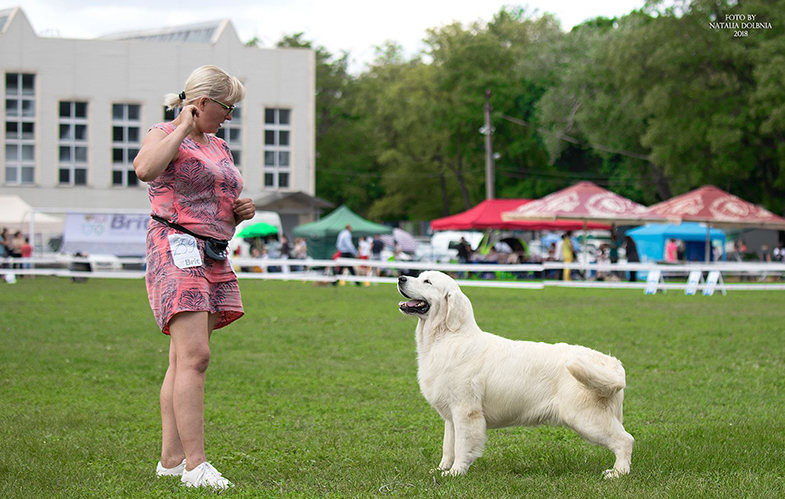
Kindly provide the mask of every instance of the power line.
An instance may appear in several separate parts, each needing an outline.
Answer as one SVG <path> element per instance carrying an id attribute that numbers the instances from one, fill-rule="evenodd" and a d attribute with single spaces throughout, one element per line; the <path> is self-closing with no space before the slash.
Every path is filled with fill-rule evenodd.
<path id="1" fill-rule="evenodd" d="M 485 168 L 480 168 L 458 171 L 448 170 L 442 173 L 398 174 L 391 174 L 383 172 L 359 172 L 348 170 L 317 168 L 317 173 L 321 173 L 335 175 L 351 177 L 383 178 L 439 178 L 443 176 L 451 177 L 461 175 L 470 175 L 485 171 Z"/>
<path id="2" fill-rule="evenodd" d="M 568 181 L 581 180 L 586 179 L 587 175 L 561 175 L 557 172 L 551 173 L 542 172 L 536 173 L 532 173 L 525 170 L 509 171 L 501 171 L 497 169 L 498 174 L 503 177 L 519 179 L 529 179 L 533 177 L 548 178 Z M 606 176 L 593 178 L 592 183 L 603 186 L 636 186 L 640 183 L 635 180 L 613 180 Z"/>
<path id="3" fill-rule="evenodd" d="M 543 127 L 533 125 L 522 120 L 502 114 L 498 115 L 503 119 L 512 123 L 531 128 L 534 128 L 541 132 L 553 135 L 562 140 L 576 144 L 587 145 L 592 148 L 615 154 L 626 156 L 651 162 L 649 155 L 643 155 L 625 150 L 610 148 L 612 147 L 591 143 L 585 143 L 576 138 L 567 135 L 560 132 L 549 130 Z"/>

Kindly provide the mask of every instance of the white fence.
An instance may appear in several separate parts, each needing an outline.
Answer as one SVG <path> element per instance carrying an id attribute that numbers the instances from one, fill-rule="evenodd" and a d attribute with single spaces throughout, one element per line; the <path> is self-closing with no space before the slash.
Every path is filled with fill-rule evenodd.
<path id="1" fill-rule="evenodd" d="M 589 264 L 550 262 L 539 264 L 442 264 L 426 262 L 397 261 L 393 262 L 350 259 L 324 260 L 260 259 L 237 258 L 231 260 L 235 268 L 261 268 L 264 272 L 236 272 L 239 279 L 263 279 L 332 282 L 339 280 L 347 282 L 397 283 L 397 277 L 376 276 L 390 270 L 402 270 L 406 272 L 437 270 L 455 274 L 462 286 L 529 289 L 542 289 L 546 287 L 601 288 L 622 289 L 645 289 L 648 285 L 645 281 L 625 282 L 627 271 L 646 272 L 657 270 L 667 282 L 657 282 L 656 290 L 683 290 L 688 288 L 687 278 L 690 272 L 705 272 L 718 271 L 725 279 L 730 275 L 747 281 L 738 283 L 719 283 L 716 289 L 735 290 L 785 290 L 785 263 L 703 263 L 667 265 L 653 263 Z M 144 258 L 121 258 L 104 261 L 82 257 L 58 256 L 43 258 L 0 259 L 0 275 L 10 276 L 33 275 L 79 278 L 113 278 L 144 279 Z M 567 268 L 593 277 L 600 273 L 618 276 L 616 280 L 577 279 L 566 281 L 549 278 L 550 274 Z M 335 266 L 355 267 L 357 275 L 333 275 Z M 702 281 L 696 288 L 701 291 L 708 285 Z M 140 270 L 121 270 L 122 266 L 136 267 Z M 466 279 L 467 274 L 477 277 Z"/>

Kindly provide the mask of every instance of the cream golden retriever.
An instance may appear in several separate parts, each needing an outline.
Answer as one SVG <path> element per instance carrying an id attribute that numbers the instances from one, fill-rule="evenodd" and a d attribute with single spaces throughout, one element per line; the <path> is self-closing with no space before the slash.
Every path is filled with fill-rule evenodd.
<path id="1" fill-rule="evenodd" d="M 473 461 L 482 455 L 487 429 L 521 425 L 558 424 L 571 428 L 588 441 L 609 448 L 617 457 L 614 466 L 603 473 L 603 478 L 613 478 L 629 473 L 634 439 L 622 426 L 622 412 L 625 371 L 617 359 L 582 346 L 515 341 L 484 332 L 476 324 L 471 303 L 453 279 L 441 272 L 427 271 L 416 277 L 399 277 L 398 290 L 408 300 L 400 303 L 399 308 L 405 314 L 417 317 L 416 338 L 418 357 L 418 380 L 422 394 L 445 421 L 443 453 L 438 469 L 449 475 L 465 474 Z"/>

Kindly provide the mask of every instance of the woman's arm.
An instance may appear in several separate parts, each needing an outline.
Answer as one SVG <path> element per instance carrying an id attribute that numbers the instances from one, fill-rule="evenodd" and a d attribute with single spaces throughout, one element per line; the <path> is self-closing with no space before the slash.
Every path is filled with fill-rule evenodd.
<path id="1" fill-rule="evenodd" d="M 178 125 L 172 133 L 167 135 L 163 130 L 153 129 L 147 134 L 143 142 L 142 147 L 133 162 L 136 175 L 142 181 L 149 182 L 154 180 L 161 175 L 168 165 L 178 157 L 179 148 L 183 140 L 188 136 L 194 125 L 194 118 L 200 113 L 195 106 L 186 106 L 174 123 Z"/>

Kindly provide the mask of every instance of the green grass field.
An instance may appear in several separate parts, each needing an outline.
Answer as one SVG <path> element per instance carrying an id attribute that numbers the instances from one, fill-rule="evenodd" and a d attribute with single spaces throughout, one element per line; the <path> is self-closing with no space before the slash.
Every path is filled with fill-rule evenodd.
<path id="1" fill-rule="evenodd" d="M 727 296 L 687 297 L 677 292 L 645 297 L 640 290 L 545 289 L 540 291 L 466 288 L 482 329 L 516 339 L 583 344 L 618 357 L 626 367 L 625 427 L 636 438 L 632 474 L 615 481 L 601 481 L 601 472 L 613 464 L 611 452 L 584 442 L 568 429 L 545 427 L 490 430 L 485 454 L 464 477 L 444 478 L 431 472 L 440 459 L 443 424 L 419 393 L 416 379 L 415 320 L 396 311 L 400 298 L 393 285 L 325 287 L 310 283 L 241 281 L 246 317 L 214 335 L 206 396 L 207 457 L 237 485 L 225 497 L 359 497 L 532 498 L 785 497 L 785 292 L 731 292 Z M 159 456 L 158 393 L 167 362 L 168 339 L 156 329 L 142 281 L 97 280 L 77 285 L 66 279 L 38 278 L 0 286 L 0 498 L 212 497 L 211 492 L 180 488 L 176 479 L 156 479 L 153 471 Z"/>

